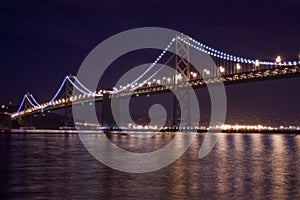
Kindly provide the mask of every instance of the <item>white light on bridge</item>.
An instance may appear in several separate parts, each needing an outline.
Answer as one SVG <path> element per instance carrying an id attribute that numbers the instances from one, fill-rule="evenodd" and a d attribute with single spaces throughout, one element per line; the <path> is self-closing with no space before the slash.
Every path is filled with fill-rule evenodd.
<path id="1" fill-rule="evenodd" d="M 182 78 L 182 76 L 183 75 L 180 74 L 176 75 L 176 79 L 179 80 L 183 79 Z"/>
<path id="2" fill-rule="evenodd" d="M 204 69 L 203 72 L 204 76 L 206 73 L 206 75 L 210 75 L 210 71 L 206 69 Z"/>
<path id="3" fill-rule="evenodd" d="M 276 60 L 274 60 L 278 63 L 281 63 L 282 59 L 281 60 L 281 56 L 277 56 Z"/>
<path id="4" fill-rule="evenodd" d="M 255 67 L 259 67 L 260 63 L 259 60 L 255 60 Z"/>
<path id="5" fill-rule="evenodd" d="M 197 77 L 197 73 L 193 72 L 190 72 L 190 73 L 194 79 L 195 78 Z"/>
<path id="6" fill-rule="evenodd" d="M 236 69 L 239 70 L 241 69 L 241 65 L 238 63 L 237 62 Z"/>
<path id="7" fill-rule="evenodd" d="M 225 72 L 225 68 L 221 66 L 220 65 L 219 69 L 221 73 L 224 73 Z"/>

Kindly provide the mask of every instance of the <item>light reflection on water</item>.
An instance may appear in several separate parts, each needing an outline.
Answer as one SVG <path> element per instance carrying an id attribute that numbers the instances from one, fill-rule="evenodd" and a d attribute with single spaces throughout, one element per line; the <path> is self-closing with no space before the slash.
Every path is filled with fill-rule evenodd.
<path id="1" fill-rule="evenodd" d="M 300 199 L 300 136 L 272 134 L 223 134 L 213 150 L 208 156 L 202 159 L 198 159 L 199 150 L 204 138 L 204 134 L 197 135 L 191 147 L 182 157 L 168 167 L 155 172 L 144 174 L 130 174 L 111 169 L 101 164 L 89 154 L 82 144 L 78 136 L 74 134 L 0 134 L 0 181 L 1 199 L 8 198 L 30 199 L 51 198 L 70 198 L 125 199 L 200 199 L 254 199 L 277 199 Z M 161 134 L 151 138 L 145 139 L 123 135 L 111 135 L 111 140 L 120 147 L 136 152 L 149 152 L 161 148 L 172 140 L 172 134 L 166 135 Z M 100 136 L 93 135 L 96 140 Z"/>

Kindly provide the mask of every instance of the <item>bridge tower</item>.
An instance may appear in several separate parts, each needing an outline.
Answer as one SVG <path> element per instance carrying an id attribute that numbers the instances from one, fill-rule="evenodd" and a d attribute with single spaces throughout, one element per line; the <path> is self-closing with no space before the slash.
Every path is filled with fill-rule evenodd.
<path id="1" fill-rule="evenodd" d="M 109 92 L 107 92 L 103 94 L 102 107 L 102 114 L 101 121 L 102 127 L 105 127 L 109 129 L 115 127 L 117 128 L 118 126 L 118 122 L 120 122 L 120 101 L 116 96 L 116 98 L 112 95 L 109 94 Z M 113 115 L 112 110 L 112 106 L 114 106 L 115 110 L 114 109 L 115 113 L 116 116 Z"/>
<path id="2" fill-rule="evenodd" d="M 24 110 L 25 110 L 29 109 L 33 107 L 28 100 L 25 100 L 23 106 L 24 106 Z M 29 91 L 26 95 L 27 98 L 30 99 L 30 94 Z"/>
<path id="3" fill-rule="evenodd" d="M 70 102 L 70 97 L 72 96 L 73 92 L 73 88 L 72 84 L 68 81 L 66 81 L 65 84 L 65 92 L 63 98 L 65 98 L 65 109 L 64 122 L 64 126 L 74 127 L 74 122 L 72 112 L 72 106 L 68 106 L 68 105 Z M 74 77 L 70 75 L 70 77 L 69 75 L 70 80 L 74 82 Z"/>
<path id="4" fill-rule="evenodd" d="M 190 110 L 191 110 L 190 105 L 190 96 L 189 92 L 190 92 L 188 88 L 184 89 L 180 89 L 178 88 L 178 84 L 189 84 L 190 78 L 191 77 L 190 70 L 190 56 L 189 47 L 190 46 L 183 42 L 189 42 L 189 37 L 183 34 L 181 34 L 176 36 L 176 44 L 175 67 L 175 71 L 173 79 L 174 88 L 177 92 L 178 96 L 174 96 L 173 103 L 173 124 L 174 126 L 178 126 L 180 122 L 179 119 L 180 121 L 180 115 L 183 120 L 181 123 L 185 125 L 190 125 L 191 121 Z M 183 104 L 184 105 L 179 105 L 178 99 L 176 98 L 180 98 L 180 99 Z"/>
<path id="5" fill-rule="evenodd" d="M 29 127 L 33 126 L 33 118 L 34 116 L 32 115 L 27 116 L 23 117 L 23 126 L 25 127 Z M 24 107 L 23 110 L 25 110 L 29 109 L 33 107 L 29 102 L 28 100 L 25 100 L 23 106 Z M 28 93 L 26 94 L 27 98 L 30 98 L 30 93 Z"/>

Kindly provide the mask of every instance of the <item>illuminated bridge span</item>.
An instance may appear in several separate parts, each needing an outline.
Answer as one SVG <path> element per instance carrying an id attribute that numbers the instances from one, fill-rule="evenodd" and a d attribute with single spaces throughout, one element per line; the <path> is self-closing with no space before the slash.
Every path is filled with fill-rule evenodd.
<path id="1" fill-rule="evenodd" d="M 40 103 L 35 99 L 33 95 L 29 93 L 25 94 L 17 111 L 12 114 L 12 118 L 19 118 L 53 109 L 65 108 L 67 117 L 67 108 L 74 104 L 90 102 L 92 97 L 96 101 L 103 101 L 104 97 L 113 98 L 120 98 L 126 96 L 155 93 L 170 92 L 170 89 L 182 89 L 188 86 L 196 88 L 205 86 L 209 84 L 217 84 L 222 82 L 226 85 L 251 81 L 267 80 L 271 79 L 296 77 L 300 75 L 300 61 L 296 61 L 282 62 L 280 57 L 278 56 L 275 62 L 267 61 L 263 61 L 256 59 L 244 58 L 228 54 L 210 47 L 186 35 L 181 34 L 172 39 L 165 49 L 149 67 L 135 79 L 128 83 L 121 85 L 117 85 L 111 90 L 106 90 L 100 89 L 96 91 L 91 91 L 75 76 L 66 76 L 55 94 L 48 102 Z M 194 69 L 189 62 L 191 48 L 202 54 L 209 55 L 214 63 L 213 67 L 210 62 L 200 64 L 203 71 L 199 72 Z M 175 74 L 168 77 L 166 76 L 160 76 L 160 72 L 172 59 L 175 60 Z M 168 56 L 168 52 L 171 48 L 175 48 L 176 54 L 171 55 L 168 60 L 164 65 L 158 65 L 162 58 Z M 175 108 L 173 120 L 176 121 L 176 110 Z M 72 92 L 76 90 L 76 95 Z"/>

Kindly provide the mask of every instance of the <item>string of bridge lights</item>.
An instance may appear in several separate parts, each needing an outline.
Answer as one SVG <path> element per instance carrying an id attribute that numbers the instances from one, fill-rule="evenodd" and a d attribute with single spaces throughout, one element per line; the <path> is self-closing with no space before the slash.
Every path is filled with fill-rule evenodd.
<path id="1" fill-rule="evenodd" d="M 189 37 L 189 41 L 190 39 L 195 45 L 180 38 L 179 39 L 179 40 L 195 49 L 196 49 L 205 53 L 212 56 L 222 59 L 244 63 L 255 64 L 255 61 L 250 59 L 242 58 L 227 54 L 220 51 L 218 51 L 199 42 Z M 198 45 L 200 46 L 195 46 Z"/>
<path id="2" fill-rule="evenodd" d="M 253 64 L 257 66 L 262 65 L 297 65 L 296 61 L 281 62 L 281 58 L 279 56 L 275 62 L 271 62 L 255 60 L 247 58 L 238 57 L 233 55 L 227 54 L 221 51 L 215 49 L 200 42 L 196 40 L 191 37 L 187 36 L 188 40 L 185 40 L 177 35 L 177 39 L 195 49 L 202 52 L 207 54 L 218 58 L 236 62 L 240 63 Z M 33 96 L 32 94 L 25 94 L 19 107 L 16 113 L 19 113 L 26 99 L 33 107 L 44 108 L 50 105 L 58 96 L 67 80 L 73 87 L 85 95 L 91 96 L 103 96 L 103 94 L 94 92 L 90 90 L 81 83 L 76 76 L 73 76 L 75 82 L 72 81 L 69 76 L 66 76 L 54 96 L 51 98 L 50 103 L 43 104 L 43 106 L 40 105 Z M 120 86 L 120 89 L 114 88 L 114 91 L 110 91 L 110 94 L 115 94 L 125 90 L 129 88 L 131 92 L 132 91 L 142 86 L 141 84 L 137 85 L 137 82 L 141 79 L 157 64 L 170 48 L 176 40 L 175 36 L 168 45 L 149 67 L 139 76 L 135 80 L 123 87 Z M 172 55 L 166 63 L 145 80 L 142 82 L 145 83 L 151 79 L 161 71 L 174 55 Z M 32 101 L 29 99 L 28 95 L 31 97 Z M 298 61 L 298 64 L 300 64 L 300 61 Z M 80 85 L 78 87 L 76 83 Z"/>
<path id="3" fill-rule="evenodd" d="M 95 92 L 93 92 L 87 88 L 80 82 L 76 76 L 74 76 L 74 80 L 84 89 L 89 93 L 87 94 L 92 94 L 94 96 L 104 96 L 102 94 L 98 94 Z"/>
<path id="4" fill-rule="evenodd" d="M 25 95 L 24 95 L 20 105 L 16 113 L 19 113 L 24 103 L 25 99 Z"/>
<path id="5" fill-rule="evenodd" d="M 37 107 L 38 106 L 32 103 L 32 102 L 28 97 L 28 95 L 25 95 L 25 97 L 28 101 L 33 107 Z"/>
<path id="6" fill-rule="evenodd" d="M 39 104 L 35 98 L 34 98 L 32 94 L 29 94 L 29 93 L 24 95 L 20 105 L 16 113 L 19 113 L 25 102 L 26 99 L 30 104 L 32 106 L 35 108 L 44 108 L 52 104 L 50 103 L 54 101 L 58 95 L 61 91 L 66 81 L 69 81 L 72 85 L 75 88 L 82 93 L 86 95 L 103 96 L 102 94 L 98 94 L 94 93 L 89 90 L 74 76 L 74 78 L 78 84 L 84 88 L 85 89 L 89 91 L 89 93 L 86 92 L 81 89 L 71 80 L 69 76 L 66 76 L 61 84 L 59 88 L 55 94 L 50 101 L 51 102 L 44 105 L 43 106 Z M 32 101 L 30 99 L 31 97 Z M 29 95 L 29 97 L 27 96 Z"/>
<path id="7" fill-rule="evenodd" d="M 31 98 L 37 106 L 41 107 L 41 106 L 36 100 L 31 93 L 30 96 Z"/>
<path id="8" fill-rule="evenodd" d="M 172 45 L 176 39 L 175 36 L 163 51 L 149 67 L 136 79 L 130 83 L 123 87 L 114 91 L 114 93 L 118 93 L 128 88 L 129 88 L 142 78 L 156 65 L 169 49 Z"/>
<path id="9" fill-rule="evenodd" d="M 286 65 L 297 65 L 297 61 L 291 61 L 283 62 L 282 64 L 280 57 L 276 58 L 276 62 L 263 61 L 255 60 L 247 58 L 238 57 L 233 55 L 227 54 L 221 51 L 217 50 L 198 41 L 188 36 L 189 41 L 191 41 L 192 42 L 188 42 L 179 37 L 176 38 L 180 40 L 180 41 L 198 50 L 208 54 L 209 55 L 222 59 L 226 59 L 226 60 L 244 63 L 259 65 L 275 65 L 279 64 Z M 298 64 L 300 64 L 300 61 L 298 61 Z"/>
<path id="10" fill-rule="evenodd" d="M 60 86 L 56 93 L 50 101 L 51 102 L 55 100 L 61 90 L 65 83 L 67 79 L 67 76 L 66 76 Z"/>
<path id="11" fill-rule="evenodd" d="M 167 64 L 168 62 L 169 64 L 170 60 L 174 57 L 174 53 L 171 57 L 170 55 L 170 58 L 164 63 L 162 67 L 161 67 L 149 77 L 145 80 L 142 82 L 145 84 L 149 81 L 163 69 Z M 142 86 L 143 85 L 139 85 L 135 87 L 134 87 L 131 89 L 129 90 L 132 91 Z"/>
<path id="12" fill-rule="evenodd" d="M 21 109 L 22 108 L 24 103 L 25 103 L 25 99 L 32 105 L 30 106 L 37 107 L 38 106 L 39 108 L 40 104 L 39 105 L 31 94 L 30 95 L 30 96 L 32 99 L 36 104 L 36 105 L 28 98 L 28 94 L 25 94 L 23 97 L 22 101 L 17 111 L 17 113 L 19 113 Z"/>
<path id="13" fill-rule="evenodd" d="M 91 91 L 84 86 L 78 79 L 76 76 L 73 76 L 75 81 L 81 86 L 84 90 L 80 89 L 70 78 L 69 76 L 66 76 L 60 86 L 56 93 L 50 101 L 51 102 L 53 102 L 56 98 L 62 89 L 66 81 L 69 81 L 70 82 L 72 86 L 82 93 L 86 95 L 100 96 L 104 96 L 101 94 L 96 94 L 96 93 Z M 87 91 L 84 91 L 85 89 Z"/>
<path id="14" fill-rule="evenodd" d="M 151 79 L 159 72 L 165 67 L 163 66 L 161 67 L 147 79 L 143 82 L 145 84 Z M 131 88 L 130 91 L 133 91 L 142 86 L 143 85 L 138 85 L 136 86 Z"/>
<path id="15" fill-rule="evenodd" d="M 71 86 L 72 84 L 74 88 L 75 88 L 82 93 L 86 95 L 99 96 L 103 96 L 101 94 L 97 94 L 93 92 L 92 93 L 89 89 L 90 93 L 89 91 L 88 93 L 81 89 L 71 80 L 69 76 L 67 76 L 67 80 L 71 83 Z M 82 85 L 84 85 L 80 82 L 79 81 L 77 78 L 78 81 L 76 82 L 78 82 Z"/>
<path id="16" fill-rule="evenodd" d="M 85 90 L 80 89 L 70 78 L 69 76 L 66 76 L 63 80 L 59 88 L 53 97 L 51 98 L 50 103 L 53 102 L 61 91 L 66 81 L 70 82 L 72 86 L 82 93 L 86 95 L 100 96 L 104 96 L 102 94 L 98 94 L 95 92 L 93 92 L 87 88 L 80 82 L 76 76 L 74 76 L 74 80 Z M 142 78 L 157 64 L 169 49 L 175 41 L 175 37 L 174 39 L 173 37 L 171 41 L 164 50 L 148 68 L 136 79 L 126 86 L 121 88 L 121 89 L 110 92 L 114 94 L 115 94 L 125 90 L 126 89 L 133 86 L 137 82 Z M 51 104 L 47 103 L 46 106 L 42 106 L 36 101 L 32 95 L 30 96 L 32 96 L 34 100 L 33 101 L 38 105 L 34 105 L 27 96 L 28 95 L 24 95 L 24 96 L 18 110 L 17 109 L 17 113 L 19 113 L 24 103 L 25 99 L 27 99 L 30 104 L 34 107 L 44 108 L 45 107 Z M 161 67 L 145 81 L 149 80 L 155 76 L 164 66 Z M 135 89 L 139 87 L 141 86 L 137 86 Z"/>

